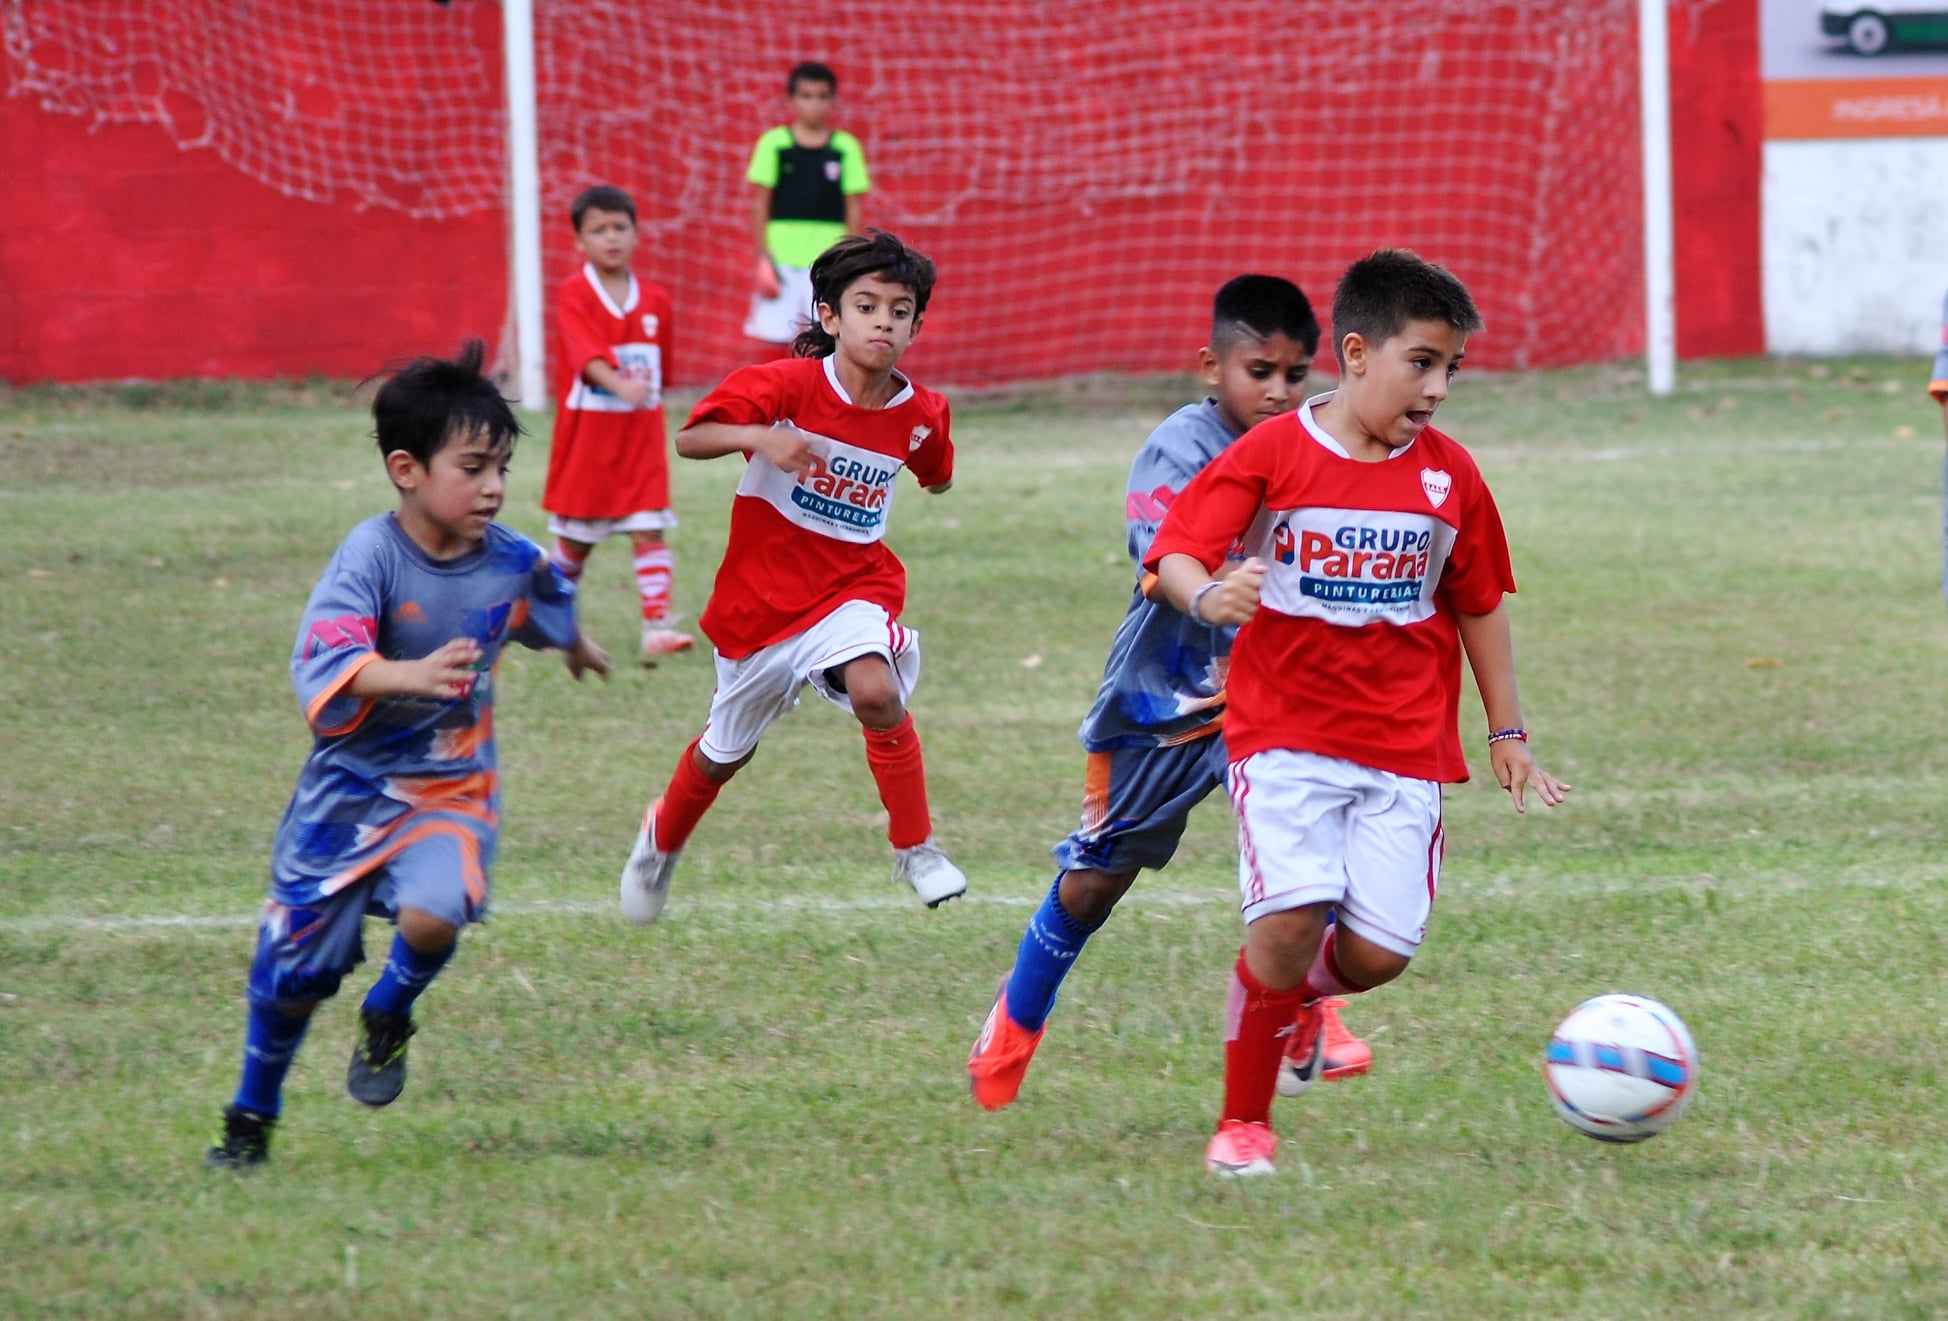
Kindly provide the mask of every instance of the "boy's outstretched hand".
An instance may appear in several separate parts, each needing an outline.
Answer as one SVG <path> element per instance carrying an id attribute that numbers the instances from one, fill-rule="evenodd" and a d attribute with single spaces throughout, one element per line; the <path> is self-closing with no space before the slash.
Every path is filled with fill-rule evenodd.
<path id="1" fill-rule="evenodd" d="M 1498 783 L 1511 794 L 1517 813 L 1526 812 L 1525 788 L 1532 786 L 1538 798 L 1547 806 L 1559 805 L 1571 789 L 1570 785 L 1560 781 L 1537 765 L 1525 742 L 1513 739 L 1506 739 L 1488 746 L 1491 764 Z"/>
<path id="2" fill-rule="evenodd" d="M 564 654 L 565 663 L 574 680 L 580 681 L 585 672 L 593 672 L 605 679 L 609 676 L 611 662 L 607 651 L 586 635 L 578 635 L 575 642 Z"/>
<path id="3" fill-rule="evenodd" d="M 758 259 L 754 276 L 754 288 L 758 295 L 765 299 L 775 299 L 781 294 L 781 284 L 777 270 L 773 260 L 769 255 L 761 255 Z"/>

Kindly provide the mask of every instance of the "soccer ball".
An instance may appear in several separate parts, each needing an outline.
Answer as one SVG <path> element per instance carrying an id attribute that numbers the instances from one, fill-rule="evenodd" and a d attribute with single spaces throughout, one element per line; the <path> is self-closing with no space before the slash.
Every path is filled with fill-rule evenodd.
<path id="1" fill-rule="evenodd" d="M 1608 994 L 1583 1002 L 1560 1023 L 1548 1045 L 1543 1070 L 1552 1103 L 1560 1117 L 1574 1129 L 1600 1141 L 1635 1144 L 1663 1132 L 1679 1119 L 1697 1091 L 1699 1072 L 1697 1051 L 1690 1032 L 1676 1014 L 1657 1001 L 1636 995 Z"/>

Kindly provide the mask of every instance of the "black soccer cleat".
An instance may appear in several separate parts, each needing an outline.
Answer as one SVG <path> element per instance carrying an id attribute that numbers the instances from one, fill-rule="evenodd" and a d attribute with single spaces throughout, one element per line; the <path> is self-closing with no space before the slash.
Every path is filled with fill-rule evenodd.
<path id="1" fill-rule="evenodd" d="M 354 1099 L 368 1106 L 381 1107 L 389 1104 L 401 1094 L 406 1083 L 408 1042 L 418 1029 L 408 1015 L 361 1008 L 362 1032 L 352 1054 L 347 1074 L 346 1091 Z"/>
<path id="2" fill-rule="evenodd" d="M 223 1111 L 223 1128 L 215 1144 L 206 1153 L 204 1163 L 207 1169 L 251 1170 L 267 1161 L 270 1136 L 277 1117 L 263 1115 L 232 1104 Z"/>

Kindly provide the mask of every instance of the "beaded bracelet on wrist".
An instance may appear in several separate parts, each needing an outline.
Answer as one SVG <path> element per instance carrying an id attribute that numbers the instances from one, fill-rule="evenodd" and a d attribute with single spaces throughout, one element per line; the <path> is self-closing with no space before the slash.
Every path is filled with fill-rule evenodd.
<path id="1" fill-rule="evenodd" d="M 1202 599 L 1208 594 L 1220 586 L 1220 582 L 1215 579 L 1199 587 L 1193 594 L 1189 602 L 1188 617 L 1196 622 L 1208 625 L 1208 621 L 1203 618 L 1199 610 Z"/>

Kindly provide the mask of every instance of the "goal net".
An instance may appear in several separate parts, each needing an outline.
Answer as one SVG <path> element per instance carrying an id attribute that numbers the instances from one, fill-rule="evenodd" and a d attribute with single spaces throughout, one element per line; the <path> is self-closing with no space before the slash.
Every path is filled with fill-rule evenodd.
<path id="1" fill-rule="evenodd" d="M 1488 325 L 1469 357 L 1489 367 L 1537 367 L 1624 357 L 1643 350 L 1643 265 L 1635 1 L 1245 0 L 1213 7 L 1152 0 L 854 0 L 824 7 L 799 0 L 534 0 L 546 285 L 575 269 L 566 205 L 587 184 L 613 182 L 636 197 L 643 229 L 637 268 L 670 288 L 677 312 L 680 380 L 696 383 L 750 359 L 741 331 L 754 253 L 744 172 L 757 134 L 785 119 L 784 73 L 801 58 L 828 62 L 840 76 L 838 122 L 863 140 L 874 186 L 865 213 L 935 258 L 941 279 L 914 362 L 927 379 L 975 384 L 1104 371 L 1180 370 L 1202 336 L 1211 292 L 1230 275 L 1257 269 L 1297 279 L 1325 315 L 1337 272 L 1374 246 L 1405 245 L 1451 267 L 1473 289 Z M 279 193 L 316 202 L 439 218 L 505 206 L 507 185 L 499 6 L 489 0 L 300 0 L 1 1 L 9 91 L 56 113 L 158 125 L 185 149 L 207 149 Z"/>

